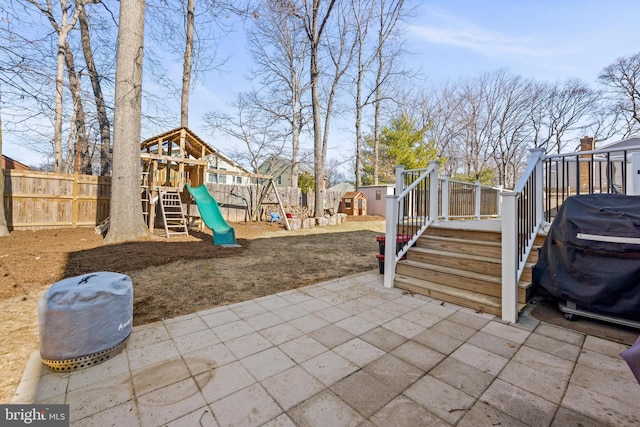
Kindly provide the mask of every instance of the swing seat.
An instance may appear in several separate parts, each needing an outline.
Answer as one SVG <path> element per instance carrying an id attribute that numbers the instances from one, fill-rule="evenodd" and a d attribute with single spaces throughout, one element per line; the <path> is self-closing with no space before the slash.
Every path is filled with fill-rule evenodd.
<path id="1" fill-rule="evenodd" d="M 281 225 L 282 221 L 280 214 L 279 214 L 275 212 L 270 212 L 270 218 L 271 216 L 270 223 L 273 223 L 274 221 L 278 221 Z"/>

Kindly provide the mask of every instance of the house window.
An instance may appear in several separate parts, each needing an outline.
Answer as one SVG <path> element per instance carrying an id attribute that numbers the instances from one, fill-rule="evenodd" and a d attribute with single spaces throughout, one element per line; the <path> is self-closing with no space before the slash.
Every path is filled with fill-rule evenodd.
<path id="1" fill-rule="evenodd" d="M 225 184 L 226 182 L 226 177 L 228 177 L 224 174 L 211 173 L 207 173 L 207 181 L 208 183 L 221 184 Z M 220 170 L 225 170 L 227 169 L 221 168 L 217 168 Z"/>
<path id="2" fill-rule="evenodd" d="M 351 199 L 346 199 L 345 202 L 345 208 L 350 209 L 351 207 Z"/>
<path id="3" fill-rule="evenodd" d="M 278 176 L 276 181 L 277 183 L 277 185 L 282 185 L 282 176 Z"/>
<path id="4" fill-rule="evenodd" d="M 240 176 L 236 176 L 235 179 L 236 184 L 242 184 L 242 177 Z"/>
<path id="5" fill-rule="evenodd" d="M 381 200 L 381 190 L 376 190 L 376 200 Z"/>

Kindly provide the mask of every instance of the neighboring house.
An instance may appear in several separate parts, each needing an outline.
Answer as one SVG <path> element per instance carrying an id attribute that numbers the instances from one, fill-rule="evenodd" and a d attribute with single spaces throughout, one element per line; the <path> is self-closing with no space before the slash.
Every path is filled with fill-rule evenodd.
<path id="1" fill-rule="evenodd" d="M 281 157 L 273 156 L 266 160 L 259 166 L 258 171 L 259 174 L 270 175 L 274 181 L 274 184 L 281 187 L 291 187 L 292 179 L 292 162 Z"/>
<path id="2" fill-rule="evenodd" d="M 5 155 L 2 155 L 1 164 L 1 168 L 3 169 L 26 170 L 30 170 L 30 167 Z"/>
<path id="3" fill-rule="evenodd" d="M 248 185 L 250 184 L 250 178 L 247 176 L 237 174 L 251 174 L 251 171 L 215 149 L 215 153 L 204 157 L 208 160 L 209 169 L 207 172 L 207 183 L 227 184 Z M 235 173 L 233 174 L 226 174 L 221 171 L 227 171 Z"/>
<path id="4" fill-rule="evenodd" d="M 596 147 L 594 138 L 588 137 L 582 138 L 577 151 L 606 150 L 617 150 L 606 155 L 595 155 L 585 154 L 580 160 L 580 171 L 576 170 L 577 166 L 575 160 L 568 161 L 564 163 L 557 161 L 550 165 L 549 189 L 553 192 L 557 188 L 569 188 L 575 191 L 579 185 L 581 194 L 587 191 L 590 182 L 596 192 L 607 192 L 612 191 L 611 186 L 620 191 L 623 186 L 623 175 L 626 168 L 626 185 L 630 186 L 633 175 L 629 173 L 632 154 L 640 152 L 636 147 L 640 147 L 640 137 L 637 136 L 607 144 L 601 147 Z M 592 159 L 591 168 L 587 165 Z M 611 162 L 607 163 L 607 156 Z M 625 165 L 625 154 L 627 164 Z"/>

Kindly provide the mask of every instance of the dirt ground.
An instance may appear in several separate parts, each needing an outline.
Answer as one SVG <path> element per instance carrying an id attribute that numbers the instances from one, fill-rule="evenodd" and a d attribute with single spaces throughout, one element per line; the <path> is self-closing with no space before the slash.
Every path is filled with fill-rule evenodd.
<path id="1" fill-rule="evenodd" d="M 99 271 L 112 271 L 128 274 L 134 283 L 134 325 L 140 325 L 221 305 L 238 302 L 354 273 L 378 268 L 376 255 L 378 248 L 375 236 L 384 232 L 384 220 L 380 217 L 349 217 L 346 224 L 287 232 L 280 224 L 256 223 L 233 223 L 239 248 L 224 248 L 213 245 L 210 232 L 191 231 L 190 236 L 164 237 L 118 245 L 103 245 L 102 237 L 93 233 L 93 228 L 28 231 L 13 231 L 10 236 L 0 238 L 0 325 L 0 343 L 0 403 L 10 402 L 30 355 L 39 348 L 37 301 L 52 283 L 64 278 Z"/>

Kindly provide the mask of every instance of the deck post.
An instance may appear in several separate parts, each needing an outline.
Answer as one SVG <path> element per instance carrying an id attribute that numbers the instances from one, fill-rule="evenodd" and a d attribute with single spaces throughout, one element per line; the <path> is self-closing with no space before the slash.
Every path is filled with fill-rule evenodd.
<path id="1" fill-rule="evenodd" d="M 629 191 L 629 195 L 640 195 L 640 152 L 632 152 L 631 155 L 631 172 L 630 170 L 631 178 L 631 183 Z"/>
<path id="2" fill-rule="evenodd" d="M 441 191 L 442 199 L 441 203 L 442 213 L 442 221 L 449 221 L 449 193 L 450 175 L 443 175 L 443 178 L 441 182 Z"/>
<path id="3" fill-rule="evenodd" d="M 394 195 L 386 195 L 386 225 L 385 242 L 384 265 L 384 277 L 383 282 L 385 288 L 393 288 L 394 284 L 396 265 L 396 248 L 398 216 L 398 192 Z"/>
<path id="4" fill-rule="evenodd" d="M 438 184 L 438 168 L 439 162 L 436 160 L 429 162 L 429 166 L 432 167 L 432 170 L 429 177 L 429 216 L 434 222 L 438 222 L 438 195 L 439 191 Z"/>
<path id="5" fill-rule="evenodd" d="M 536 202 L 535 211 L 535 225 L 537 226 L 541 224 L 544 219 L 544 178 L 543 163 L 545 155 L 545 148 L 535 148 L 530 150 L 530 157 L 537 157 L 535 171 L 535 198 Z"/>
<path id="6" fill-rule="evenodd" d="M 474 215 L 476 220 L 480 220 L 481 216 L 481 206 L 482 188 L 481 181 L 477 180 L 476 182 L 475 180 L 475 204 Z"/>
<path id="7" fill-rule="evenodd" d="M 502 262 L 502 320 L 506 322 L 516 323 L 518 319 L 517 293 L 517 272 L 518 268 L 517 261 L 518 256 L 517 243 L 517 207 L 518 193 L 510 191 L 502 193 Z"/>

